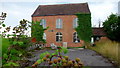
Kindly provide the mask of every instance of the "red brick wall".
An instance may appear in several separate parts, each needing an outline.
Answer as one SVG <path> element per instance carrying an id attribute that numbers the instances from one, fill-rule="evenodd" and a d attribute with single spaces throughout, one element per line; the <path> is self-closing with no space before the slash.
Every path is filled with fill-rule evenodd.
<path id="1" fill-rule="evenodd" d="M 73 34 L 75 31 L 73 27 L 73 21 L 75 17 L 76 19 L 76 16 L 74 15 L 59 15 L 57 16 L 43 16 L 33 17 L 32 20 L 35 21 L 40 21 L 40 19 L 45 19 L 46 21 L 46 26 L 48 27 L 49 25 L 49 28 L 45 31 L 46 35 L 47 46 L 50 46 L 51 43 L 54 43 L 55 45 L 62 46 L 62 44 L 63 42 L 67 42 L 67 46 L 70 47 L 81 47 L 82 46 L 81 43 L 74 43 L 73 40 Z M 58 19 L 58 18 L 62 19 L 63 23 L 63 28 L 61 29 L 57 29 L 56 26 L 56 19 Z M 56 42 L 56 34 L 57 32 L 61 32 L 63 36 L 62 41 L 62 42 Z M 50 30 L 53 30 L 53 32 L 50 32 Z"/>
<path id="2" fill-rule="evenodd" d="M 110 40 L 106 37 L 102 37 L 99 39 L 106 40 Z"/>

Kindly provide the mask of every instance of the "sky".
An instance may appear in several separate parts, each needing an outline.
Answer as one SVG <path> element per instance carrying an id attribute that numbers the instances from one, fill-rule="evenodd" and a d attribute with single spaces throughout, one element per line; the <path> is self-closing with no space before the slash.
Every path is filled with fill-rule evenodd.
<path id="1" fill-rule="evenodd" d="M 31 21 L 31 16 L 35 10 L 39 5 L 46 5 L 61 4 L 76 3 L 83 3 L 87 2 L 89 6 L 90 12 L 91 10 L 91 14 L 92 20 L 91 18 L 92 26 L 94 27 L 98 27 L 99 24 L 98 23 L 99 21 L 104 22 L 110 14 L 114 13 L 114 14 L 118 13 L 118 4 L 119 0 L 0 0 L 0 13 L 3 12 L 7 13 L 7 17 L 6 18 L 5 23 L 7 26 L 11 26 L 13 27 L 17 25 L 18 25 L 20 20 L 25 19 Z M 101 24 L 102 26 L 102 23 Z"/>

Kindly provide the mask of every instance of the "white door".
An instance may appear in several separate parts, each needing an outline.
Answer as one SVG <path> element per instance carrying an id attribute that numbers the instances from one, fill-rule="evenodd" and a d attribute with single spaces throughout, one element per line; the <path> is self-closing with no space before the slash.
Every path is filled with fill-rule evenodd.
<path id="1" fill-rule="evenodd" d="M 67 48 L 67 42 L 63 42 L 63 47 L 66 48 Z"/>

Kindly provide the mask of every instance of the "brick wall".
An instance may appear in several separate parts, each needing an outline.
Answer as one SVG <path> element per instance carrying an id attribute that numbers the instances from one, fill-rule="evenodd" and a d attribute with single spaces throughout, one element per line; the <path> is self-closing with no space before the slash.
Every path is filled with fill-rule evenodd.
<path id="1" fill-rule="evenodd" d="M 45 31 L 46 35 L 46 39 L 47 37 L 46 41 L 47 41 L 46 45 L 49 47 L 51 43 L 53 43 L 58 46 L 63 46 L 63 42 L 67 42 L 67 46 L 70 47 L 81 47 L 82 46 L 81 43 L 74 43 L 73 40 L 73 34 L 75 31 L 75 29 L 73 27 L 73 21 L 75 17 L 76 19 L 76 16 L 74 15 L 59 15 L 57 16 L 44 16 L 32 17 L 32 20 L 35 21 L 40 21 L 40 19 L 45 19 L 46 21 L 46 26 L 48 27 L 49 25 L 49 28 Z M 58 18 L 62 19 L 63 23 L 63 28 L 61 29 L 57 29 L 56 26 L 56 21 Z M 61 32 L 63 36 L 62 35 L 63 39 L 62 37 L 62 42 L 56 42 L 56 34 L 57 32 Z M 50 31 L 53 30 L 53 32 Z"/>

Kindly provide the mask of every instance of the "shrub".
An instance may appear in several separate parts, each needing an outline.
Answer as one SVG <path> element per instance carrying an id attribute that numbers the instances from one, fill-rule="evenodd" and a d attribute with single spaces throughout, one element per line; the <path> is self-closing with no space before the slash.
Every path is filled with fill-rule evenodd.
<path id="1" fill-rule="evenodd" d="M 74 66 L 83 67 L 83 64 L 81 63 L 79 58 L 76 58 L 76 61 L 74 61 L 70 60 L 68 56 L 62 56 L 60 53 L 64 52 L 65 54 L 69 51 L 67 49 L 62 47 L 58 47 L 56 51 L 55 52 L 55 53 L 50 54 L 49 52 L 45 52 L 41 54 L 40 55 L 40 59 L 37 60 L 32 66 L 32 67 L 36 67 L 40 64 L 44 62 L 45 64 L 43 65 L 47 66 L 45 65 L 50 66 L 71 66 L 69 67 Z M 58 58 L 56 59 L 51 59 L 54 57 Z"/>

